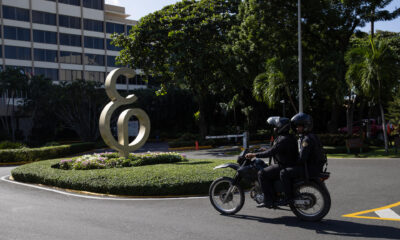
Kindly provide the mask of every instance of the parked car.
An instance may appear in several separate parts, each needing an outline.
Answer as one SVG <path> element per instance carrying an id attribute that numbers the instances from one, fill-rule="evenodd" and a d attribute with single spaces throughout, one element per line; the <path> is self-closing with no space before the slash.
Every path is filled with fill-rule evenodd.
<path id="1" fill-rule="evenodd" d="M 374 119 L 369 119 L 369 120 L 371 135 L 373 137 L 380 135 L 382 131 L 382 126 L 381 124 L 377 124 L 377 121 Z M 368 119 L 363 119 L 360 121 L 353 122 L 352 130 L 352 134 L 358 133 L 360 132 L 360 128 L 362 128 L 365 133 L 367 130 L 367 125 Z M 339 133 L 347 134 L 348 132 L 348 131 L 347 127 L 343 127 L 338 129 Z"/>

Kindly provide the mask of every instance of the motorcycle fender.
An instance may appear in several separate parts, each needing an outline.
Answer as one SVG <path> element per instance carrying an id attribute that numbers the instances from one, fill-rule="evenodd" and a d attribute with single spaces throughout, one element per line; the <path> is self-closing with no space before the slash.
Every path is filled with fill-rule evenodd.
<path id="1" fill-rule="evenodd" d="M 214 170 L 224 168 L 231 168 L 235 170 L 238 170 L 240 166 L 238 164 L 228 163 L 229 164 L 224 164 L 214 167 Z"/>

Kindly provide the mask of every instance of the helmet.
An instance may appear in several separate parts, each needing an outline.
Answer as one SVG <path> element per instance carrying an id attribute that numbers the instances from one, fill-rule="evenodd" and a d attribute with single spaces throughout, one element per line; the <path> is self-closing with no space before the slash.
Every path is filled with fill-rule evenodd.
<path id="1" fill-rule="evenodd" d="M 289 133 L 290 127 L 290 121 L 288 118 L 280 117 L 274 116 L 276 117 L 269 117 L 267 121 L 268 124 L 272 125 L 277 129 L 275 130 L 277 134 L 285 134 Z"/>
<path id="2" fill-rule="evenodd" d="M 311 116 L 307 114 L 303 113 L 299 113 L 292 117 L 291 121 L 294 127 L 301 126 L 303 126 L 305 132 L 311 132 L 313 127 L 313 121 Z"/>

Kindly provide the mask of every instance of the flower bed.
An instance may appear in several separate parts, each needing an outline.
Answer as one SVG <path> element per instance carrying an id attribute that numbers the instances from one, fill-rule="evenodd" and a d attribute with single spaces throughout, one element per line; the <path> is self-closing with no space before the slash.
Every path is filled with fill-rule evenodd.
<path id="1" fill-rule="evenodd" d="M 53 168 L 57 168 L 67 170 L 82 170 L 101 169 L 114 168 L 131 167 L 149 165 L 154 164 L 167 163 L 180 162 L 186 160 L 186 156 L 185 155 L 173 152 L 161 153 L 149 153 L 151 152 L 140 154 L 129 154 L 129 158 L 119 157 L 118 153 L 108 152 L 104 153 L 88 155 L 84 155 L 76 158 L 68 159 L 62 159 L 59 163 L 52 165 Z"/>

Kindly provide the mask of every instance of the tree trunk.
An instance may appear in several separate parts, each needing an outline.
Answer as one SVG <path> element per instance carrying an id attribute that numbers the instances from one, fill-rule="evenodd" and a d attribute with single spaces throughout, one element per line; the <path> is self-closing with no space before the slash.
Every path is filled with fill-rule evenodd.
<path id="1" fill-rule="evenodd" d="M 333 133 L 337 131 L 338 129 L 338 109 L 336 103 L 334 103 L 332 104 L 331 115 L 330 120 L 328 124 L 328 131 L 331 133 Z"/>
<path id="2" fill-rule="evenodd" d="M 379 101 L 379 105 L 381 114 L 382 122 L 382 128 L 384 139 L 385 148 L 385 152 L 388 153 L 388 139 L 386 127 L 384 112 L 383 107 L 381 101 Z"/>
<path id="3" fill-rule="evenodd" d="M 351 98 L 351 94 L 350 93 L 349 100 L 346 110 L 347 128 L 348 131 L 347 132 L 349 136 L 352 136 L 353 134 L 353 118 L 356 98 L 355 97 L 353 101 Z"/>
<path id="4" fill-rule="evenodd" d="M 206 112 L 206 102 L 203 97 L 204 96 L 200 96 L 198 99 L 200 100 L 198 101 L 199 107 L 199 113 L 200 111 L 199 120 L 199 129 L 201 138 L 204 139 L 207 134 L 207 129 Z"/>

